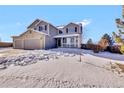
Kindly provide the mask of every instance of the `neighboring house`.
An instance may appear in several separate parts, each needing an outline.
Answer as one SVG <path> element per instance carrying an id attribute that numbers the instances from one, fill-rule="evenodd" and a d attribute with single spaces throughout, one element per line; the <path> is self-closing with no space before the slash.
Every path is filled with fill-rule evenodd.
<path id="1" fill-rule="evenodd" d="M 32 24 L 27 27 L 27 31 L 18 36 L 12 36 L 13 40 L 13 48 L 24 49 L 47 49 L 59 47 L 75 47 L 79 48 L 81 47 L 82 33 L 82 26 L 81 24 L 71 23 L 67 24 L 66 26 L 60 27 L 61 26 L 57 27 L 56 27 L 49 23 L 43 20 L 36 19 Z"/>

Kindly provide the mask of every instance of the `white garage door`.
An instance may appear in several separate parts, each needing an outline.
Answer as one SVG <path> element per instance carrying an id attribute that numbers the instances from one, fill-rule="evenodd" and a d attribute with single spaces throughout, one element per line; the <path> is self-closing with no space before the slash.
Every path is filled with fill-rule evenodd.
<path id="1" fill-rule="evenodd" d="M 20 49 L 24 48 L 23 47 L 23 40 L 16 40 L 15 43 L 15 48 Z"/>
<path id="2" fill-rule="evenodd" d="M 42 40 L 38 39 L 28 39 L 24 40 L 24 49 L 39 49 L 43 48 L 43 44 Z"/>

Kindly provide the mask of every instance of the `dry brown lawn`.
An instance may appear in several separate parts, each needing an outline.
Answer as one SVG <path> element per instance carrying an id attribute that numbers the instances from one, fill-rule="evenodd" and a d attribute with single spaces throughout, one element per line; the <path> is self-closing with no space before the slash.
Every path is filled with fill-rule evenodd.
<path id="1" fill-rule="evenodd" d="M 122 70 L 120 71 L 124 73 L 124 64 L 116 63 L 116 65 Z"/>

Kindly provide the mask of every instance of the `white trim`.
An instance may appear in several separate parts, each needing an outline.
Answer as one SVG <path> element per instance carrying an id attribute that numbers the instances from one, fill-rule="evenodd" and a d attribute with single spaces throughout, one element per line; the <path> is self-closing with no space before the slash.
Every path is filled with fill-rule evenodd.
<path id="1" fill-rule="evenodd" d="M 31 28 L 28 28 L 27 31 L 24 32 L 18 36 L 11 36 L 12 38 L 16 37 L 14 38 L 18 37 L 17 38 L 21 36 L 23 34 L 24 34 L 30 30 L 31 30 L 40 34 L 46 35 L 50 36 L 50 35 L 43 32 L 39 32 L 38 30 L 35 30 Z"/>
<path id="2" fill-rule="evenodd" d="M 50 35 L 50 26 L 49 22 L 47 26 L 48 28 L 47 27 L 48 35 Z"/>
<path id="3" fill-rule="evenodd" d="M 61 47 L 63 47 L 63 36 L 61 39 Z"/>
<path id="4" fill-rule="evenodd" d="M 46 39 L 44 34 L 44 50 L 45 48 L 45 43 L 46 45 L 45 40 L 46 42 L 45 38 Z"/>
<path id="5" fill-rule="evenodd" d="M 59 34 L 59 30 L 58 28 L 57 34 Z"/>
<path id="6" fill-rule="evenodd" d="M 41 22 L 43 21 L 41 20 L 33 26 L 35 26 L 35 27 Z"/>
<path id="7" fill-rule="evenodd" d="M 68 37 L 79 36 L 81 34 L 70 34 L 66 35 L 57 35 L 53 37 L 55 38 Z"/>

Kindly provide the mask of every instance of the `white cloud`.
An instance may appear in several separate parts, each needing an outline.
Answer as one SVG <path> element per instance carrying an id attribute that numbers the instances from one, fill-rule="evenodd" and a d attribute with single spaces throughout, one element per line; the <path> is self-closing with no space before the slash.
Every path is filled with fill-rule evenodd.
<path id="1" fill-rule="evenodd" d="M 91 20 L 87 19 L 85 19 L 79 22 L 76 23 L 80 23 L 84 26 L 89 25 L 91 22 Z"/>
<path id="2" fill-rule="evenodd" d="M 81 23 L 85 26 L 90 24 L 92 22 L 89 20 L 83 20 Z"/>
<path id="3" fill-rule="evenodd" d="M 17 22 L 16 25 L 19 26 L 24 25 L 20 22 Z"/>

